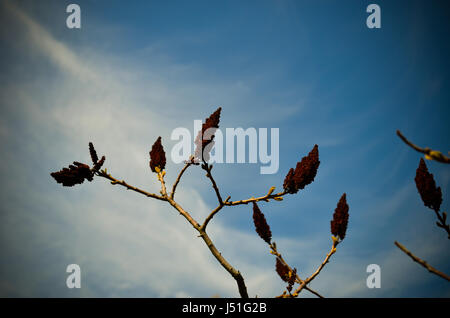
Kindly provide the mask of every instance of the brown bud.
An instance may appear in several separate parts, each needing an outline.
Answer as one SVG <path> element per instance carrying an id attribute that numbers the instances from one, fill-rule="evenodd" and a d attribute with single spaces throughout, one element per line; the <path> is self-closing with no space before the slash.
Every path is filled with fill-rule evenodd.
<path id="1" fill-rule="evenodd" d="M 270 228 L 266 220 L 264 215 L 261 211 L 258 206 L 254 201 L 253 204 L 253 219 L 256 231 L 261 238 L 270 245 L 272 234 Z"/>
<path id="2" fill-rule="evenodd" d="M 98 157 L 95 149 L 92 142 L 89 142 L 89 150 L 90 154 L 93 164 L 96 164 L 98 161 Z"/>
<path id="3" fill-rule="evenodd" d="M 416 171 L 415 182 L 419 193 L 425 206 L 426 206 L 436 211 L 439 211 L 442 200 L 442 194 L 440 186 L 437 189 L 433 175 L 429 173 L 426 165 L 424 160 L 421 157 L 419 165 Z"/>
<path id="4" fill-rule="evenodd" d="M 166 161 L 165 153 L 161 142 L 161 137 L 158 137 L 158 138 L 153 145 L 151 150 L 150 153 L 150 161 L 149 163 L 150 167 L 153 172 L 158 172 L 154 169 L 157 167 L 161 170 L 165 169 Z"/>
<path id="5" fill-rule="evenodd" d="M 219 126 L 220 119 L 221 107 L 219 107 L 214 113 L 210 115 L 210 117 L 206 119 L 204 123 L 202 124 L 202 128 L 199 132 L 194 142 L 196 146 L 194 155 L 196 159 L 201 161 L 205 161 L 205 162 L 209 160 L 209 153 L 212 148 L 214 144 L 214 134 L 216 130 Z"/>
<path id="6" fill-rule="evenodd" d="M 331 232 L 334 236 L 338 237 L 342 240 L 345 238 L 349 215 L 348 210 L 349 212 L 349 207 L 346 201 L 346 194 L 344 193 L 341 197 L 338 203 L 333 215 L 333 219 L 331 222 Z"/>
<path id="7" fill-rule="evenodd" d="M 285 264 L 281 262 L 279 258 L 277 256 L 276 261 L 276 271 L 281 279 L 286 282 L 289 282 L 289 269 Z"/>
<path id="8" fill-rule="evenodd" d="M 51 173 L 51 175 L 56 181 L 64 186 L 73 186 L 77 184 L 82 184 L 85 180 L 92 181 L 94 175 L 89 166 L 83 163 L 77 162 L 75 162 L 67 168 L 63 168 L 61 171 Z"/>
<path id="9" fill-rule="evenodd" d="M 102 167 L 104 163 L 106 158 L 104 157 L 106 156 L 102 156 L 102 158 L 94 164 L 93 169 L 93 171 L 97 172 L 98 171 L 99 171 L 101 167 Z"/>

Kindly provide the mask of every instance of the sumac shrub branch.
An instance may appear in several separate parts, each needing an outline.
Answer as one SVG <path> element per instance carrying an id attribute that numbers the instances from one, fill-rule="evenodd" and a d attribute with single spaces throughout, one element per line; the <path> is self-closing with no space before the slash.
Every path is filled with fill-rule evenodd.
<path id="1" fill-rule="evenodd" d="M 157 138 L 150 150 L 149 165 L 151 172 L 155 173 L 160 185 L 159 194 L 149 192 L 131 185 L 125 181 L 114 177 L 105 169 L 101 169 L 105 162 L 105 155 L 99 159 L 93 144 L 89 142 L 89 151 L 92 162 L 92 167 L 85 163 L 75 162 L 67 168 L 51 173 L 56 182 L 69 187 L 82 183 L 86 180 L 92 181 L 95 176 L 109 180 L 112 185 L 118 185 L 150 198 L 166 202 L 180 214 L 195 229 L 219 264 L 231 275 L 236 282 L 240 296 L 244 298 L 249 297 L 244 277 L 217 249 L 207 231 L 207 225 L 213 220 L 214 216 L 224 208 L 252 203 L 253 211 L 253 220 L 257 234 L 268 244 L 270 251 L 275 257 L 275 270 L 282 280 L 287 283 L 286 289 L 279 297 L 296 297 L 304 289 L 321 298 L 320 294 L 307 286 L 321 271 L 336 251 L 336 247 L 345 237 L 348 222 L 349 210 L 345 192 L 341 197 L 336 208 L 331 222 L 332 244 L 331 248 L 324 260 L 310 276 L 304 279 L 300 277 L 297 269 L 290 267 L 276 247 L 276 243 L 272 241 L 272 233 L 264 215 L 258 206 L 258 202 L 282 202 L 284 196 L 298 192 L 314 181 L 320 164 L 318 145 L 314 145 L 311 151 L 298 162 L 295 167 L 289 170 L 282 186 L 283 190 L 275 193 L 275 187 L 271 187 L 265 195 L 232 201 L 230 196 L 224 197 L 212 173 L 213 166 L 208 163 L 210 151 L 214 144 L 214 133 L 219 127 L 221 112 L 221 108 L 219 108 L 205 120 L 200 131 L 194 142 L 196 147 L 194 154 L 184 165 L 169 191 L 165 181 L 166 156 L 161 137 Z M 175 200 L 176 191 L 185 172 L 192 166 L 198 166 L 205 171 L 217 198 L 218 204 L 202 222 L 195 220 L 187 210 L 182 207 L 181 203 Z"/>

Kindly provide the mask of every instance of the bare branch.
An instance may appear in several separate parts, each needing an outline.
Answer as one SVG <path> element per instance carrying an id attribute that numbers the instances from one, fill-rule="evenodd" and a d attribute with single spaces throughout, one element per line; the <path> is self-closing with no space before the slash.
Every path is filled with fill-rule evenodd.
<path id="1" fill-rule="evenodd" d="M 167 200 L 180 214 L 184 216 L 193 227 L 199 232 L 200 236 L 204 241 L 212 253 L 219 262 L 230 274 L 237 282 L 239 292 L 242 298 L 248 298 L 248 295 L 244 280 L 240 272 L 233 267 L 228 262 L 221 254 L 214 245 L 205 230 L 208 218 L 205 222 L 203 226 L 200 226 L 197 221 L 195 221 L 187 211 L 186 211 L 177 203 L 170 197 L 167 196 L 164 178 L 165 173 L 160 171 L 158 174 L 158 178 L 161 183 L 161 193 Z M 214 180 L 209 172 L 211 168 L 207 168 L 208 173 L 213 183 L 213 187 L 217 189 L 216 193 L 218 193 L 218 188 L 217 187 Z M 216 210 L 211 213 L 209 220 L 212 219 L 213 215 L 218 212 L 221 208 L 216 208 Z M 219 193 L 220 205 L 223 206 Z"/>
<path id="2" fill-rule="evenodd" d="M 212 186 L 215 191 L 219 204 L 223 204 L 223 201 L 220 192 L 214 179 L 211 173 L 212 167 L 212 165 L 208 165 L 207 163 L 203 163 L 201 166 L 206 172 L 206 176 L 211 180 Z"/>
<path id="3" fill-rule="evenodd" d="M 178 184 L 180 181 L 182 176 L 189 166 L 193 164 L 191 163 L 193 162 L 189 161 L 185 163 L 185 165 L 180 172 L 175 181 L 172 188 L 170 198 L 173 199 L 174 199 L 175 192 Z"/>
<path id="4" fill-rule="evenodd" d="M 231 266 L 225 258 L 221 254 L 214 245 L 205 230 L 206 225 L 219 210 L 213 211 L 207 219 L 202 227 L 200 225 L 194 218 L 167 194 L 164 178 L 165 173 L 160 171 L 158 173 L 158 178 L 161 183 L 161 196 L 151 193 L 145 191 L 128 184 L 124 181 L 120 181 L 113 177 L 104 170 L 96 174 L 105 178 L 111 180 L 111 184 L 118 184 L 123 186 L 130 190 L 135 191 L 144 195 L 150 197 L 164 201 L 168 201 L 172 207 L 174 207 L 198 232 L 212 253 L 219 262 L 230 274 L 237 282 L 239 292 L 242 298 L 248 298 L 248 294 L 244 279 L 238 270 Z"/>
<path id="5" fill-rule="evenodd" d="M 167 200 L 171 205 L 173 207 L 184 217 L 185 217 L 188 222 L 198 231 L 200 230 L 200 226 L 198 222 L 185 210 L 176 202 L 169 197 Z"/>
<path id="6" fill-rule="evenodd" d="M 436 151 L 431 149 L 427 147 L 426 148 L 422 148 L 416 145 L 411 142 L 398 130 L 396 132 L 399 137 L 409 146 L 415 150 L 421 153 L 425 154 L 427 159 L 431 159 L 442 163 L 450 163 L 450 157 L 443 155 L 440 151 Z"/>
<path id="7" fill-rule="evenodd" d="M 127 190 L 132 190 L 139 193 L 149 197 L 164 201 L 168 201 L 163 197 L 156 194 L 151 193 L 130 185 L 123 180 L 121 181 L 113 177 L 104 170 L 101 171 L 96 173 L 98 176 L 103 177 L 110 180 L 111 184 L 115 185 L 117 184 L 123 186 L 127 188 Z"/>
<path id="8" fill-rule="evenodd" d="M 447 275 L 441 272 L 430 265 L 425 261 L 414 255 L 401 244 L 399 242 L 395 241 L 395 245 L 402 251 L 406 254 L 414 261 L 418 263 L 422 266 L 424 267 L 430 272 L 438 276 L 447 280 L 448 281 L 450 281 L 450 276 Z"/>
<path id="9" fill-rule="evenodd" d="M 282 192 L 274 194 L 269 193 L 263 196 L 259 197 L 256 198 L 252 197 L 251 198 L 237 201 L 232 201 L 224 202 L 224 205 L 230 206 L 234 206 L 244 204 L 248 204 L 254 202 L 264 201 L 269 202 L 270 199 L 273 199 L 277 201 L 280 201 L 284 198 L 282 197 L 287 194 L 285 191 Z"/>
<path id="10" fill-rule="evenodd" d="M 275 243 L 273 243 L 269 245 L 271 249 L 271 254 L 272 254 L 279 258 L 279 259 L 283 264 L 285 266 L 289 269 L 289 271 L 293 272 L 293 270 L 289 265 L 283 258 L 282 256 L 278 251 Z M 321 298 L 325 298 L 317 292 L 311 289 L 307 286 L 304 288 L 318 297 Z M 297 273 L 296 276 L 296 282 L 302 285 L 303 281 Z"/>
<path id="11" fill-rule="evenodd" d="M 308 284 L 317 276 L 329 261 L 330 257 L 336 252 L 336 247 L 339 243 L 339 241 L 333 237 L 333 243 L 331 248 L 329 252 L 322 263 L 312 275 L 305 280 L 300 285 L 292 295 L 293 297 L 297 297 L 298 295 L 306 286 Z"/>
<path id="12" fill-rule="evenodd" d="M 206 217 L 204 222 L 202 226 L 201 227 L 202 230 L 205 230 L 208 224 L 212 219 L 215 215 L 216 214 L 224 207 L 224 203 L 221 203 Z M 227 202 L 230 198 L 230 196 L 228 196 L 224 202 Z"/>
<path id="13" fill-rule="evenodd" d="M 239 292 L 242 298 L 248 298 L 248 294 L 244 279 L 238 270 L 231 266 L 228 262 L 217 249 L 212 242 L 210 238 L 205 231 L 204 226 L 200 226 L 197 221 L 194 220 L 187 211 L 186 211 L 177 203 L 168 196 L 167 200 L 180 214 L 184 216 L 193 227 L 199 232 L 200 236 L 206 244 L 213 255 L 218 261 L 230 274 L 237 282 Z"/>

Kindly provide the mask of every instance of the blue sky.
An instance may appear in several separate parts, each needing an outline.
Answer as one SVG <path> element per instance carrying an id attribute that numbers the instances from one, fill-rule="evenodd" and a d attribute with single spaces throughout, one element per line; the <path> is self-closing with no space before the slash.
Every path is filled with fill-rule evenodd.
<path id="1" fill-rule="evenodd" d="M 148 167 L 148 150 L 159 135 L 168 153 L 175 143 L 169 136 L 177 126 L 193 130 L 193 120 L 208 117 L 218 106 L 222 106 L 221 127 L 280 128 L 280 170 L 274 175 L 260 175 L 260 164 L 217 164 L 213 170 L 223 195 L 238 199 L 266 193 L 271 186 L 281 187 L 286 172 L 318 143 L 321 163 L 315 182 L 296 195 L 285 197 L 285 201 L 260 204 L 272 229 L 273 238 L 286 259 L 305 277 L 312 273 L 330 249 L 330 221 L 340 195 L 345 191 L 351 211 L 347 236 L 321 274 L 310 285 L 328 297 L 450 297 L 449 283 L 431 274 L 404 255 L 392 243 L 397 240 L 441 271 L 450 273 L 449 243 L 444 232 L 435 226 L 435 215 L 423 206 L 413 181 L 420 156 L 401 142 L 395 134 L 397 128 L 418 145 L 448 151 L 450 88 L 448 57 L 450 53 L 448 10 L 440 1 L 377 1 L 381 8 L 382 29 L 366 28 L 368 1 L 173 1 L 164 3 L 153 1 L 78 1 L 82 14 L 82 29 L 71 30 L 65 26 L 67 1 L 0 1 L 0 99 L 1 195 L 0 216 L 1 232 L 0 295 L 8 297 L 238 297 L 234 280 L 219 266 L 188 224 L 167 205 L 115 187 L 101 178 L 71 189 L 61 187 L 48 175 L 75 160 L 89 162 L 87 143 L 93 141 L 99 153 L 107 155 L 106 167 L 116 177 L 158 193 L 158 182 Z M 212 221 L 208 232 L 224 256 L 243 273 L 251 296 L 270 297 L 280 294 L 285 287 L 274 271 L 274 259 L 253 229 L 250 206 L 223 209 Z M 201 169 L 189 169 L 179 188 L 178 200 L 199 219 L 206 216 L 217 200 Z M 442 210 L 447 211 L 450 173 L 445 165 L 426 161 L 443 193 Z M 65 286 L 67 264 L 78 263 L 82 271 L 82 289 L 72 290 Z M 373 263 L 381 266 L 381 289 L 366 288 L 366 266 Z M 173 182 L 181 166 L 168 161 L 167 182 Z"/>

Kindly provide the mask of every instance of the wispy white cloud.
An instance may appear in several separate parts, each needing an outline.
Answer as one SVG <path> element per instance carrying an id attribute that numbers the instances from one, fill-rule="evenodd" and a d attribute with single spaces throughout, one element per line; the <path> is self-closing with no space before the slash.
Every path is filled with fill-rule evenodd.
<path id="1" fill-rule="evenodd" d="M 98 81 L 98 76 L 82 63 L 75 54 L 62 43 L 54 39 L 48 31 L 10 1 L 4 1 L 2 5 L 8 12 L 22 24 L 25 26 L 27 40 L 44 55 L 48 57 L 59 67 L 63 70 L 69 72 L 80 81 Z"/>

